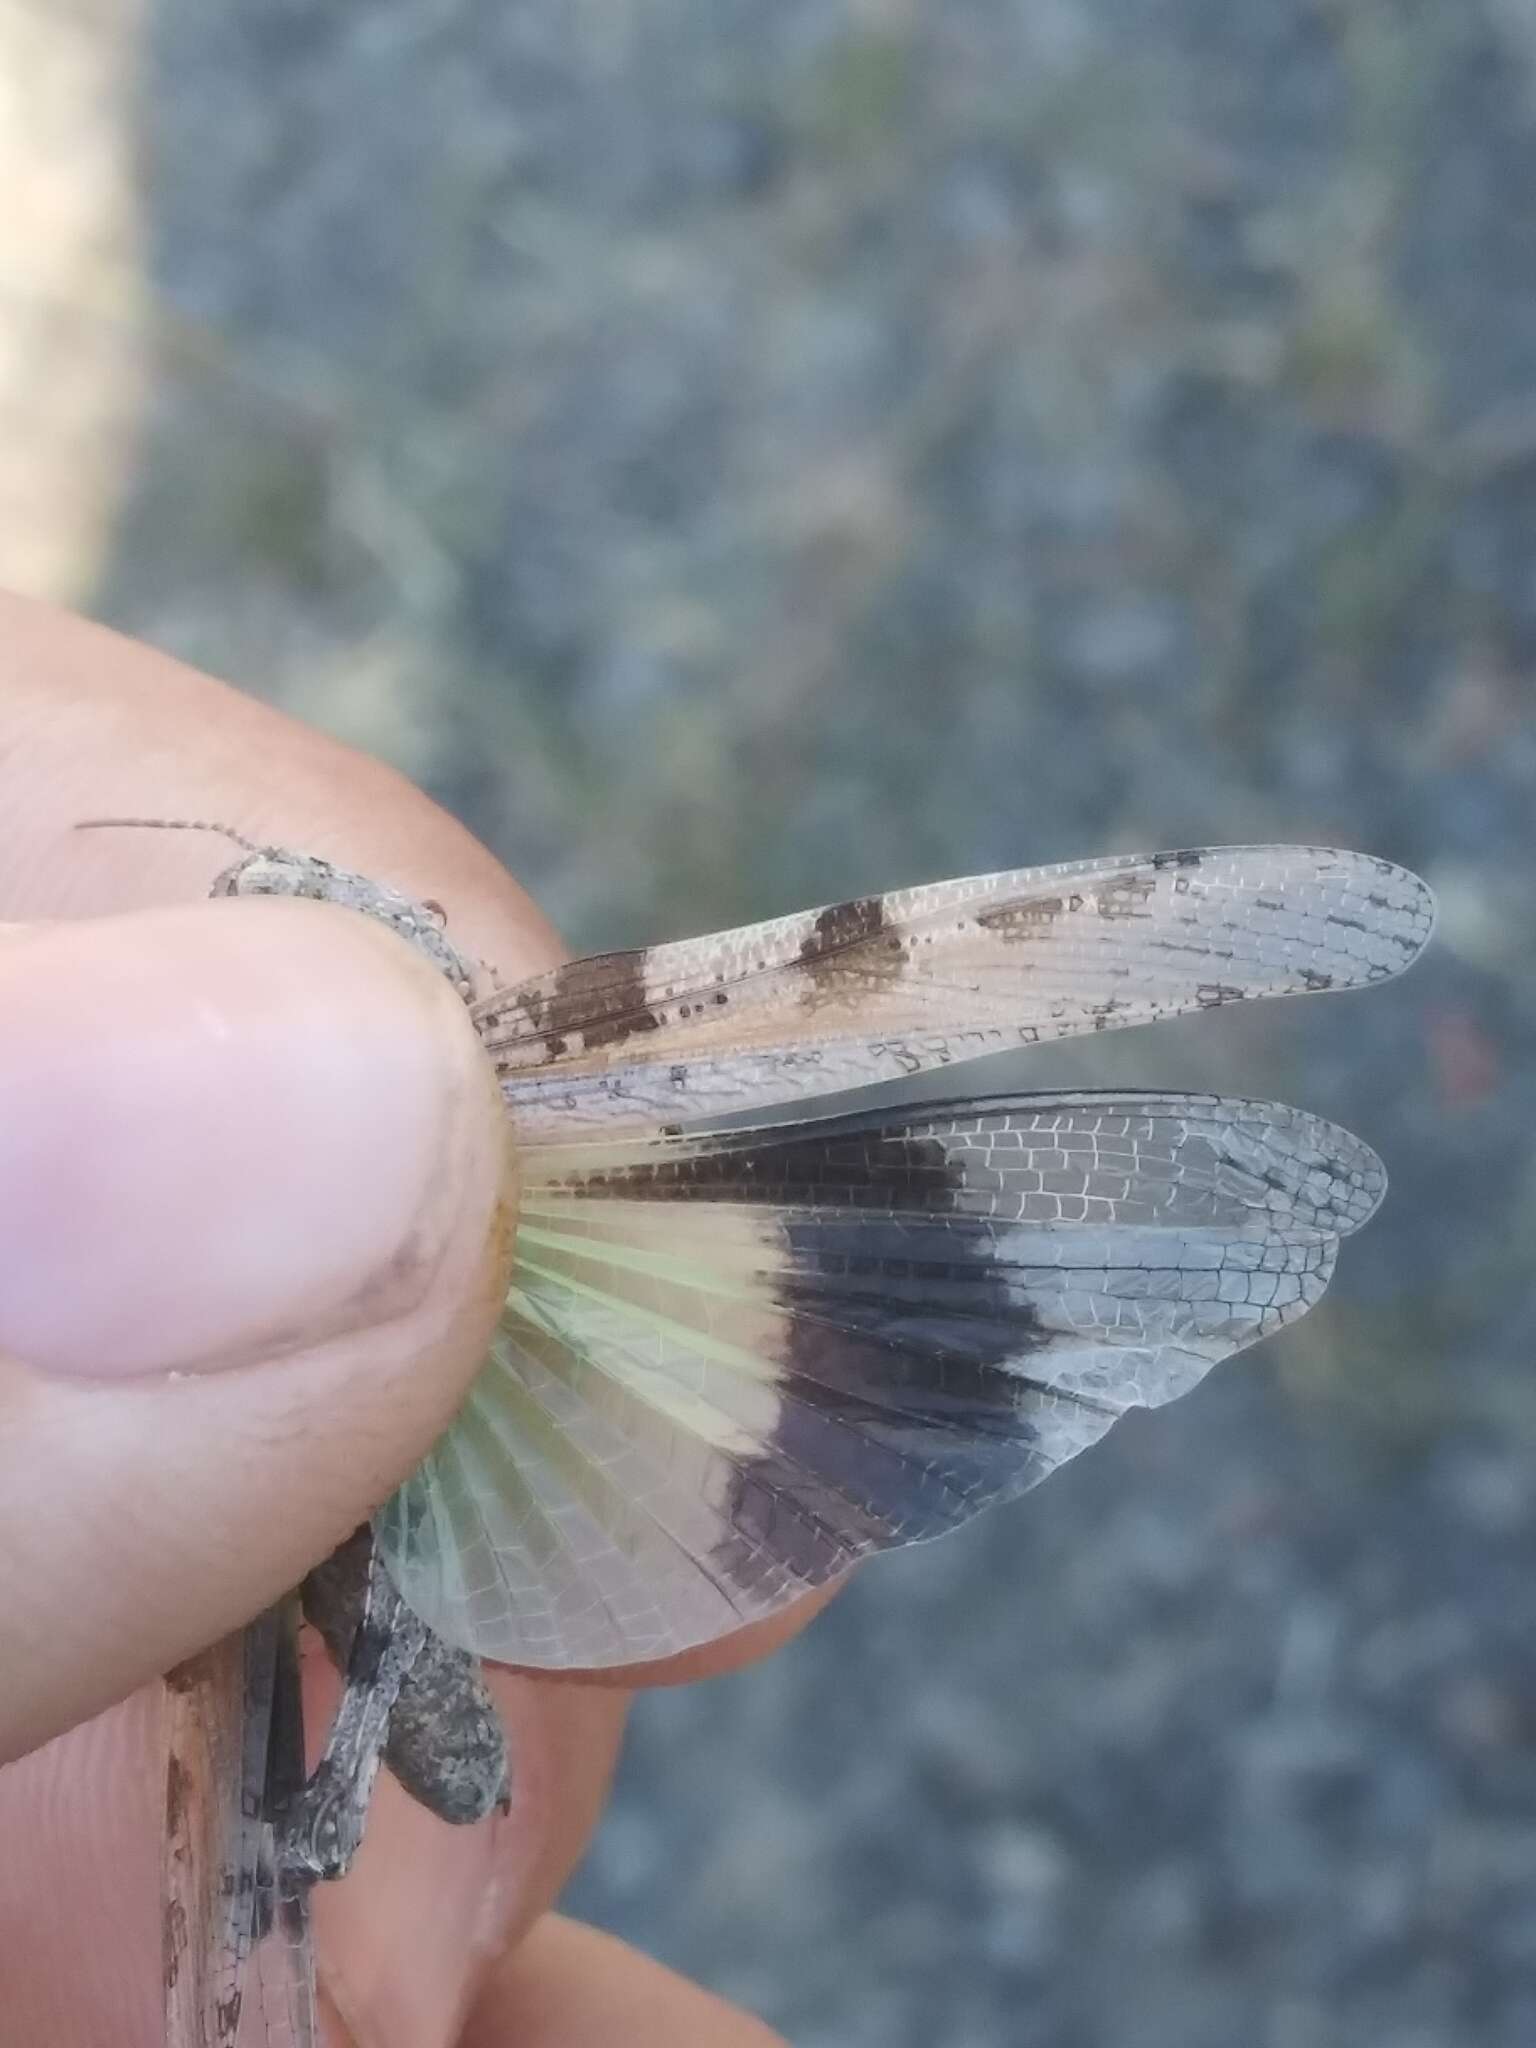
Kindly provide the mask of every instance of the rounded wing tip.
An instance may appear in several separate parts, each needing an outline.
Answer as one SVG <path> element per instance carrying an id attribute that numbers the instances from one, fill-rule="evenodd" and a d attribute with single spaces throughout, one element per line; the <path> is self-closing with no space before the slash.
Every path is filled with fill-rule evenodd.
<path id="1" fill-rule="evenodd" d="M 1373 1148 L 1347 1128 L 1302 1109 L 1271 1102 L 1211 1098 L 1210 1110 L 1256 1141 L 1258 1149 L 1245 1161 L 1258 1207 L 1270 1210 L 1275 1192 L 1283 1197 L 1285 1213 L 1291 1222 L 1343 1238 L 1360 1229 L 1375 1214 L 1387 1192 L 1388 1177 L 1383 1163 Z"/>
<path id="2" fill-rule="evenodd" d="M 1393 871 L 1403 889 L 1413 895 L 1416 900 L 1417 913 L 1422 927 L 1412 958 L 1417 958 L 1433 937 L 1439 914 L 1438 900 L 1431 886 L 1414 872 L 1397 866 Z"/>
<path id="3" fill-rule="evenodd" d="M 1389 970 L 1396 974 L 1415 960 L 1432 938 L 1439 909 L 1431 886 L 1413 871 L 1386 858 L 1345 848 L 1279 843 L 1240 844 L 1149 856 L 1150 864 L 1160 868 L 1195 868 L 1228 864 L 1242 873 L 1268 873 L 1272 886 L 1282 888 L 1311 881 L 1331 884 L 1359 897 L 1364 921 L 1374 933 L 1394 939 L 1400 953 Z"/>
<path id="4" fill-rule="evenodd" d="M 1387 1192 L 1388 1176 L 1382 1160 L 1371 1146 L 1345 1127 L 1297 1110 L 1292 1131 L 1298 1144 L 1297 1161 L 1303 1172 L 1302 1187 L 1313 1203 L 1313 1221 L 1342 1237 L 1354 1234 L 1376 1214 Z"/>
<path id="5" fill-rule="evenodd" d="M 1329 1125 L 1327 1129 L 1335 1149 L 1336 1168 L 1346 1185 L 1347 1193 L 1339 1205 L 1341 1235 L 1352 1235 L 1374 1216 L 1384 1200 L 1388 1186 L 1388 1175 L 1381 1158 L 1370 1145 L 1341 1126 Z"/>
<path id="6" fill-rule="evenodd" d="M 1275 847 L 1275 855 L 1307 858 L 1318 880 L 1342 891 L 1345 901 L 1332 913 L 1333 921 L 1344 927 L 1355 926 L 1372 949 L 1369 971 L 1338 985 L 1351 987 L 1395 977 L 1410 967 L 1427 947 L 1434 932 L 1439 907 L 1432 888 L 1412 870 L 1379 856 L 1338 848 Z"/>
<path id="7" fill-rule="evenodd" d="M 1309 916 L 1330 957 L 1302 974 L 1293 992 L 1355 989 L 1395 978 L 1415 962 L 1433 937 L 1438 908 L 1432 888 L 1416 873 L 1384 857 L 1343 848 L 1279 843 L 1212 849 L 1205 853 L 1155 857 L 1162 865 L 1210 863 L 1219 872 L 1222 863 L 1241 889 L 1269 897 L 1265 907 L 1273 910 L 1293 898 L 1299 910 Z"/>
<path id="8" fill-rule="evenodd" d="M 1382 857 L 1344 849 L 1311 849 L 1322 862 L 1328 863 L 1335 879 L 1345 874 L 1357 885 L 1371 906 L 1400 920 L 1404 936 L 1416 939 L 1414 953 L 1422 949 L 1432 934 L 1439 908 L 1433 890 L 1418 874 L 1402 865 Z"/>

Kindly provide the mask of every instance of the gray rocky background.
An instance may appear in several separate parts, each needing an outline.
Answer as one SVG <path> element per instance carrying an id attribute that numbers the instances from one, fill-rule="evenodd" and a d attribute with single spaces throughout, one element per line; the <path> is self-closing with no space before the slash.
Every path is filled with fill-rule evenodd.
<path id="1" fill-rule="evenodd" d="M 1536 4 L 1523 0 L 147 0 L 135 13 L 85 0 L 51 18 L 102 58 L 82 122 L 120 121 L 134 232 L 47 287 L 46 348 L 8 398 L 20 433 L 55 391 L 96 422 L 104 487 L 86 547 L 48 557 L 55 591 L 391 758 L 469 819 L 583 946 L 672 934 L 946 873 L 1127 848 L 1268 837 L 1360 845 L 1418 866 L 1443 895 L 1437 952 L 1403 986 L 1060 1050 L 1000 1078 L 1215 1085 L 1291 1099 L 1359 1128 L 1387 1157 L 1395 1191 L 1313 1320 L 952 1541 L 873 1566 L 804 1639 L 764 1669 L 641 1703 L 614 1807 L 568 1903 L 762 2012 L 804 2048 L 1527 2048 L 1536 2037 L 1536 1183 L 1536 691 Z M 13 251 L 5 287 L 17 322 L 43 293 Z"/>

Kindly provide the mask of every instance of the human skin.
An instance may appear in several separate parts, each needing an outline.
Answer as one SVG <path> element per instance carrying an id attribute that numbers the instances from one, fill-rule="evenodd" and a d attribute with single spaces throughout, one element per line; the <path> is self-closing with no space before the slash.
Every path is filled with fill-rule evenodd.
<path id="1" fill-rule="evenodd" d="M 504 1285 L 516 1177 L 488 1068 L 458 998 L 392 935 L 330 905 L 202 899 L 235 850 L 200 832 L 73 830 L 93 817 L 198 818 L 337 861 L 443 905 L 455 943 L 513 981 L 563 958 L 560 942 L 529 900 L 464 830 L 390 770 L 140 645 L 44 606 L 0 596 L 0 933 L 0 1761 L 0 1937 L 6 2038 L 99 2048 L 159 2041 L 159 1846 L 163 1820 L 156 1675 L 279 1597 L 410 1469 L 454 1410 L 482 1354 Z M 354 1874 L 315 1898 L 327 2042 L 371 2048 L 584 2048 L 610 2042 L 773 2048 L 769 2029 L 612 1940 L 549 1911 L 601 1813 L 630 1688 L 736 1670 L 803 1626 L 816 1601 L 722 1643 L 614 1677 L 492 1673 L 518 1770 L 513 1814 L 468 1830 L 448 1830 L 383 1780 Z M 337 1693 L 334 1673 L 310 1656 L 304 1679 L 311 1722 L 323 1727 Z"/>

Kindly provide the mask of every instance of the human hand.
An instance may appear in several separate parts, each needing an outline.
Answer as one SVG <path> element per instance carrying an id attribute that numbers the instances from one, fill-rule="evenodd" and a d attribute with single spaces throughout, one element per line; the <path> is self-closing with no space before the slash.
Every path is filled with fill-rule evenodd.
<path id="1" fill-rule="evenodd" d="M 273 900 L 199 901 L 231 851 L 201 833 L 71 831 L 95 816 L 206 817 L 256 839 L 317 853 L 446 904 L 454 942 L 515 980 L 562 957 L 553 932 L 482 847 L 394 773 L 144 648 L 46 608 L 0 599 L 0 918 L 0 1088 L 0 1761 L 0 1881 L 0 1973 L 8 2039 L 94 2048 L 159 2040 L 159 1858 L 164 1806 L 157 1675 L 281 1596 L 404 1475 L 456 1408 L 481 1356 L 505 1286 L 506 1147 L 495 1087 L 463 1006 L 437 973 L 368 921 L 327 906 Z M 762 1654 L 803 1622 L 815 1601 L 708 1649 L 606 1680 L 491 1673 L 516 1765 L 513 1813 L 465 1831 L 446 1828 L 381 1779 L 366 1841 L 346 1885 L 318 1888 L 317 1943 L 329 2041 L 369 2048 L 578 2048 L 596 2042 L 772 2048 L 769 2030 L 631 1951 L 548 1910 L 597 1822 L 631 1685 L 713 1675 Z M 328 1721 L 338 1684 L 322 1657 L 308 1659 L 304 1691 L 315 1724 Z"/>

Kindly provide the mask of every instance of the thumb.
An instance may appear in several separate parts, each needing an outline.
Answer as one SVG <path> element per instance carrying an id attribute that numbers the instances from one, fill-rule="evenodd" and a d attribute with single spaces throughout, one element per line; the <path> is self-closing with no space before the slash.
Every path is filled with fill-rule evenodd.
<path id="1" fill-rule="evenodd" d="M 451 1416 L 476 1368 L 499 1306 L 513 1196 L 511 1152 L 495 1083 L 462 1004 L 444 980 L 388 931 L 321 904 L 242 900 L 11 932 L 0 946 L 0 1559 L 0 1760 L 96 1711 L 277 1598 L 391 1490 Z"/>

